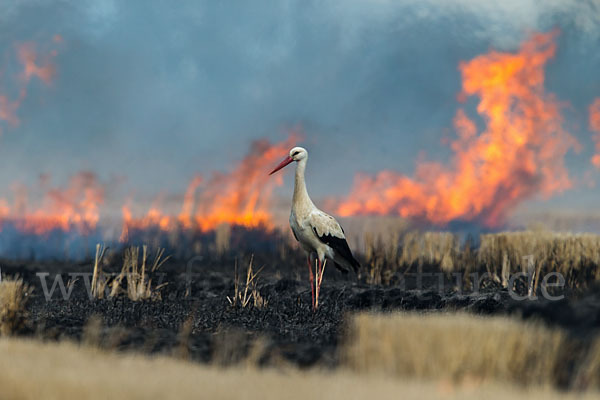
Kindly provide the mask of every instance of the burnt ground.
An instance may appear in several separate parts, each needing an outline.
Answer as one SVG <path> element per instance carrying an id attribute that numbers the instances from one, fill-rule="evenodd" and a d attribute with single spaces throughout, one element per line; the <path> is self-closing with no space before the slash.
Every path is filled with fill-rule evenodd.
<path id="1" fill-rule="evenodd" d="M 326 271 L 321 294 L 321 305 L 317 313 L 312 312 L 307 267 L 299 258 L 286 263 L 268 261 L 255 263 L 266 266 L 259 276 L 258 290 L 267 303 L 263 308 L 232 306 L 226 298 L 234 293 L 234 258 L 194 262 L 191 285 L 187 285 L 186 262 L 170 260 L 159 270 L 163 276 L 154 275 L 154 282 L 168 283 L 160 291 L 161 299 L 133 302 L 123 295 L 115 299 L 89 300 L 84 276 L 74 279 L 74 274 L 91 272 L 93 263 L 43 262 L 25 262 L 5 261 L 1 263 L 3 276 L 19 275 L 34 288 L 29 305 L 29 324 L 20 334 L 51 340 L 65 339 L 93 341 L 100 345 L 117 349 L 181 355 L 202 362 L 214 361 L 227 364 L 241 360 L 258 347 L 253 345 L 259 338 L 262 345 L 254 357 L 263 364 L 284 360 L 303 367 L 316 365 L 335 366 L 338 361 L 338 345 L 343 334 L 345 318 L 350 313 L 361 310 L 383 311 L 410 310 L 428 311 L 459 310 L 480 314 L 513 315 L 518 318 L 541 320 L 552 326 L 559 326 L 585 342 L 598 333 L 600 326 L 600 288 L 592 288 L 580 293 L 565 291 L 563 300 L 516 300 L 496 283 L 483 281 L 480 290 L 459 290 L 453 277 L 438 275 L 428 276 L 421 281 L 411 276 L 390 286 L 369 285 L 351 274 L 345 276 L 331 268 Z M 49 290 L 58 274 L 71 294 L 65 300 L 58 285 L 47 301 L 39 273 L 47 273 L 46 283 Z M 89 320 L 94 320 L 100 328 L 93 330 Z M 118 272 L 119 266 L 116 261 L 111 271 Z M 240 272 L 245 278 L 245 267 L 240 267 Z M 239 264 L 243 266 L 248 262 L 245 257 Z M 69 278 L 76 282 L 68 286 Z"/>

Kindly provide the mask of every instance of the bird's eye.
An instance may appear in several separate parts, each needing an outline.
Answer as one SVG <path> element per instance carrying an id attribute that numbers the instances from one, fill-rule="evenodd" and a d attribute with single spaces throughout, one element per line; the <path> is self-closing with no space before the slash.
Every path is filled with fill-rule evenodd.
<path id="1" fill-rule="evenodd" d="M 296 152 L 292 153 L 292 157 L 294 157 L 299 154 L 299 151 L 294 151 Z"/>

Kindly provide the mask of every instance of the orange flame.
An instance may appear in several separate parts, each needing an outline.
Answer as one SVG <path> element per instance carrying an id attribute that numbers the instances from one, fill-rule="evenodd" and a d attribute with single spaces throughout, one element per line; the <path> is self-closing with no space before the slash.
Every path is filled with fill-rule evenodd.
<path id="1" fill-rule="evenodd" d="M 276 162 L 285 156 L 296 141 L 298 136 L 292 134 L 287 140 L 273 145 L 266 140 L 258 140 L 252 144 L 249 154 L 238 164 L 234 170 L 227 174 L 215 173 L 203 189 L 195 208 L 195 221 L 202 231 L 213 229 L 222 223 L 252 227 L 263 226 L 267 228 L 273 227 L 269 206 L 272 192 L 276 184 L 282 184 L 282 177 L 273 178 L 268 175 L 269 169 Z"/>
<path id="2" fill-rule="evenodd" d="M 164 213 L 156 206 L 152 207 L 144 217 L 134 218 L 128 205 L 123 207 L 123 226 L 120 241 L 127 241 L 130 230 L 137 229 L 158 228 L 166 231 L 174 228 L 177 224 L 186 229 L 196 228 L 202 231 L 209 231 L 224 223 L 249 227 L 262 227 L 270 229 L 274 226 L 269 209 L 272 192 L 275 186 L 282 183 L 282 177 L 268 177 L 269 168 L 284 156 L 298 139 L 298 135 L 292 134 L 287 140 L 273 145 L 264 139 L 253 142 L 248 155 L 229 173 L 213 173 L 212 177 L 204 184 L 201 176 L 194 177 L 186 190 L 181 211 L 176 218 Z"/>
<path id="3" fill-rule="evenodd" d="M 132 212 L 129 205 L 124 205 L 122 208 L 122 229 L 119 241 L 122 242 L 127 242 L 130 230 L 143 230 L 151 228 L 157 228 L 164 231 L 167 231 L 172 228 L 174 221 L 172 217 L 164 214 L 162 212 L 157 206 L 152 206 L 149 210 L 146 215 L 140 218 L 135 218 L 132 216 Z"/>
<path id="4" fill-rule="evenodd" d="M 16 228 L 22 232 L 40 235 L 56 229 L 68 230 L 75 229 L 84 234 L 88 233 L 95 229 L 99 219 L 99 207 L 104 201 L 104 188 L 97 180 L 95 175 L 90 172 L 80 172 L 71 178 L 68 186 L 64 189 L 58 188 L 49 189 L 44 195 L 42 202 L 37 208 L 31 209 L 28 203 L 28 192 L 26 187 L 18 184 L 15 188 L 15 197 L 14 206 L 10 207 L 8 202 L 4 199 L 0 199 L 0 217 L 4 221 L 11 220 Z"/>
<path id="5" fill-rule="evenodd" d="M 462 74 L 462 90 L 459 100 L 475 95 L 479 97 L 477 111 L 484 119 L 487 127 L 478 135 L 476 125 L 461 108 L 457 112 L 453 123 L 459 137 L 450 145 L 454 155 L 450 167 L 434 162 L 417 163 L 415 179 L 390 171 L 382 171 L 373 177 L 362 174 L 357 175 L 350 196 L 338 206 L 338 214 L 345 216 L 359 214 L 397 214 L 404 217 L 421 217 L 437 224 L 444 224 L 456 219 L 481 221 L 488 226 L 496 226 L 502 223 L 508 213 L 514 206 L 538 193 L 548 196 L 569 188 L 571 184 L 564 162 L 564 156 L 570 148 L 578 149 L 579 143 L 563 128 L 559 102 L 544 90 L 544 64 L 555 55 L 555 31 L 545 34 L 537 34 L 523 43 L 516 54 L 491 51 L 468 62 L 461 62 L 459 68 Z"/>
<path id="6" fill-rule="evenodd" d="M 591 130 L 596 133 L 592 137 L 595 143 L 595 153 L 591 159 L 592 164 L 597 168 L 600 169 L 600 98 L 598 98 L 589 106 L 589 126 Z"/>
<path id="7" fill-rule="evenodd" d="M 189 185 L 184 196 L 182 210 L 178 218 L 180 222 L 184 228 L 188 228 L 192 227 L 192 217 L 194 206 L 195 199 L 195 195 L 196 191 L 202 182 L 202 176 L 197 176 L 192 179 Z"/>

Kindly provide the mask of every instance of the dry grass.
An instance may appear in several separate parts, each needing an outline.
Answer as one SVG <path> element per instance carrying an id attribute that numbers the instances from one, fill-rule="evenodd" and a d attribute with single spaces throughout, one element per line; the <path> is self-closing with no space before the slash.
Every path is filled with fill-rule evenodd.
<path id="1" fill-rule="evenodd" d="M 343 358 L 351 369 L 361 372 L 380 372 L 408 378 L 464 380 L 483 381 L 495 380 L 522 384 L 545 385 L 557 383 L 563 359 L 566 340 L 564 333 L 538 324 L 528 323 L 502 317 L 487 318 L 463 314 L 366 314 L 354 316 L 350 322 L 349 340 L 344 347 Z"/>
<path id="2" fill-rule="evenodd" d="M 461 242 L 458 235 L 448 232 L 429 232 L 410 231 L 401 233 L 393 232 L 384 237 L 367 232 L 364 239 L 365 247 L 365 256 L 367 269 L 366 276 L 367 283 L 374 284 L 389 284 L 397 271 L 408 272 L 421 271 L 424 266 L 434 266 L 447 273 L 473 267 L 473 257 L 472 245 L 468 242 L 461 246 Z"/>
<path id="3" fill-rule="evenodd" d="M 540 278 L 552 272 L 559 272 L 565 279 L 565 286 L 573 288 L 584 288 L 596 281 L 600 281 L 600 235 L 586 234 L 558 233 L 541 230 L 537 231 L 507 232 L 480 235 L 478 248 L 471 239 L 463 240 L 456 234 L 445 232 L 425 232 L 413 231 L 388 234 L 386 238 L 369 233 L 365 234 L 366 281 L 372 284 L 389 284 L 395 272 L 413 272 L 417 268 L 420 272 L 424 266 L 437 268 L 445 273 L 462 272 L 467 278 L 469 273 L 476 271 L 487 271 L 490 279 L 499 283 L 506 287 L 510 276 L 518 272 L 532 272 L 536 275 L 530 288 L 533 295 L 543 282 Z"/>
<path id="4" fill-rule="evenodd" d="M 160 299 L 160 289 L 166 285 L 166 283 L 161 284 L 153 287 L 151 275 L 155 273 L 170 257 L 164 257 L 164 249 L 158 248 L 156 253 L 151 263 L 149 263 L 147 245 L 142 245 L 142 255 L 140 260 L 139 247 L 132 246 L 124 250 L 123 263 L 121 272 L 114 278 L 104 272 L 103 267 L 105 256 L 105 248 L 98 244 L 96 248 L 96 253 L 91 288 L 93 298 L 101 299 L 105 297 L 113 298 L 124 292 L 132 301 L 151 300 L 156 300 Z M 126 284 L 125 289 L 121 288 L 124 280 Z"/>
<path id="5" fill-rule="evenodd" d="M 369 284 L 389 284 L 393 273 L 398 267 L 399 259 L 400 237 L 407 229 L 410 224 L 407 220 L 397 217 L 361 216 L 359 217 L 345 218 L 341 221 L 347 233 L 347 240 L 355 254 L 364 254 L 364 269 L 362 273 Z"/>
<path id="6" fill-rule="evenodd" d="M 153 299 L 160 299 L 160 290 L 166 283 L 159 285 L 153 288 L 152 285 L 152 279 L 148 275 L 147 262 L 148 258 L 147 253 L 147 246 L 144 244 L 142 253 L 141 264 L 139 262 L 139 247 L 131 247 L 125 251 L 123 267 L 121 273 L 117 279 L 121 283 L 123 276 L 127 276 L 127 295 L 131 300 L 135 301 Z M 150 269 L 150 273 L 154 274 L 169 257 L 163 258 L 164 254 L 164 249 L 158 248 Z"/>
<path id="7" fill-rule="evenodd" d="M 449 232 L 426 232 L 422 234 L 415 232 L 410 232 L 403 236 L 401 263 L 407 266 L 428 264 L 438 264 L 443 271 L 450 272 L 456 268 L 458 255 L 460 251 L 460 242 L 457 235 Z"/>
<path id="8" fill-rule="evenodd" d="M 397 246 L 397 240 L 394 244 L 393 236 L 399 237 L 409 230 L 410 225 L 409 221 L 400 217 L 388 216 L 354 216 L 356 217 L 342 218 L 338 219 L 346 232 L 346 238 L 351 248 L 358 253 L 366 253 L 368 246 L 366 242 L 366 235 L 370 235 L 374 242 L 388 245 Z M 286 216 L 285 221 L 289 218 Z"/>
<path id="9" fill-rule="evenodd" d="M 0 335 L 5 336 L 14 334 L 26 328 L 28 317 L 27 305 L 32 289 L 19 278 L 15 279 L 3 278 L 0 275 Z"/>
<path id="10" fill-rule="evenodd" d="M 291 369 L 281 371 L 240 368 L 225 369 L 198 365 L 176 359 L 160 357 L 154 358 L 129 354 L 106 353 L 95 349 L 82 348 L 70 343 L 44 343 L 13 339 L 0 339 L 0 386 L 2 390 L 2 397 L 16 399 L 63 399 L 67 398 L 88 399 L 198 399 L 236 399 L 243 398 L 251 400 L 327 398 L 332 399 L 396 399 L 400 397 L 408 399 L 480 399 L 484 392 L 487 399 L 576 399 L 598 398 L 591 394 L 570 394 L 560 393 L 547 388 L 524 389 L 508 385 L 488 384 L 471 381 L 458 384 L 448 381 L 409 381 L 381 376 L 359 375 L 345 371 L 330 372 L 318 371 L 301 372 Z"/>
<path id="11" fill-rule="evenodd" d="M 237 259 L 236 262 L 234 271 L 234 292 L 233 297 L 226 296 L 229 303 L 234 307 L 240 306 L 244 308 L 251 305 L 257 308 L 263 308 L 267 306 L 268 302 L 265 298 L 262 297 L 258 289 L 258 276 L 264 267 L 262 267 L 257 271 L 253 271 L 253 263 L 254 257 L 252 256 L 249 262 L 246 273 L 246 279 L 244 283 L 242 283 L 238 270 Z"/>
<path id="12" fill-rule="evenodd" d="M 600 280 L 600 235 L 586 234 L 559 233 L 539 230 L 541 231 L 508 232 L 481 235 L 478 256 L 479 263 L 485 266 L 491 274 L 501 281 L 501 266 L 507 265 L 509 273 L 525 272 L 529 263 L 533 262 L 537 277 L 551 272 L 559 272 L 565 277 L 567 285 L 571 287 L 584 287 L 590 282 Z M 528 256 L 532 256 L 531 261 L 526 260 Z"/>
<path id="13" fill-rule="evenodd" d="M 104 298 L 104 296 L 109 279 L 107 275 L 103 271 L 102 267 L 103 265 L 106 247 L 100 244 L 96 244 L 96 250 L 93 271 L 91 287 L 91 291 L 92 297 L 100 299 Z"/>
<path id="14" fill-rule="evenodd" d="M 399 232 L 393 232 L 388 235 L 384 237 L 376 235 L 370 232 L 366 232 L 364 240 L 365 246 L 365 256 L 367 269 L 366 274 L 367 283 L 372 284 L 389 284 L 391 277 L 390 271 L 394 271 L 397 267 L 399 262 Z"/>

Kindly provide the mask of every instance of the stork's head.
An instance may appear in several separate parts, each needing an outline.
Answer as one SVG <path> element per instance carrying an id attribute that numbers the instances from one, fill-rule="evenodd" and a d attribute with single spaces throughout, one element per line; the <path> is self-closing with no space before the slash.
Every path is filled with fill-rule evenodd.
<path id="1" fill-rule="evenodd" d="M 290 151 L 288 156 L 268 175 L 270 175 L 278 171 L 286 166 L 291 163 L 295 161 L 297 162 L 307 158 L 308 154 L 307 150 L 301 147 L 293 147 Z"/>

